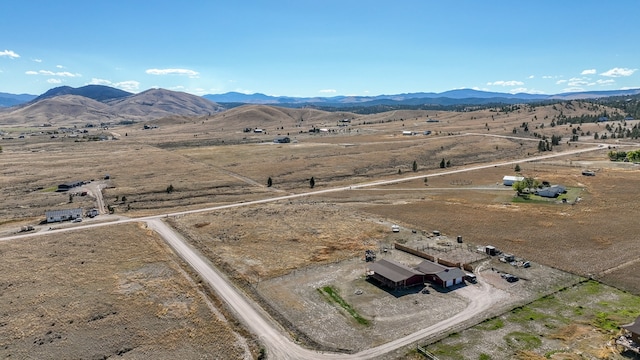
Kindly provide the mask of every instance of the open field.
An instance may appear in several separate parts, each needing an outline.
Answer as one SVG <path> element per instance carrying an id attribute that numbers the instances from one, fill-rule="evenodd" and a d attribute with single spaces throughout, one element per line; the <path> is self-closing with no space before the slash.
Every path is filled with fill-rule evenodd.
<path id="1" fill-rule="evenodd" d="M 132 358 L 202 358 L 205 353 L 210 358 L 252 358 L 256 352 L 255 344 L 226 319 L 203 290 L 182 268 L 178 260 L 155 234 L 135 224 L 130 224 L 63 234 L 54 234 L 18 241 L 0 242 L 0 290 L 0 357 L 5 358 L 75 358 L 100 359 L 121 356 Z"/>
<path id="2" fill-rule="evenodd" d="M 620 354 L 620 350 L 612 344 L 612 340 L 619 334 L 618 325 L 631 322 L 640 314 L 640 298 L 592 281 L 588 281 L 544 297 L 524 306 L 518 307 L 500 316 L 489 319 L 480 324 L 450 336 L 435 344 L 428 346 L 428 350 L 440 359 L 478 359 L 481 354 L 485 354 L 485 359 L 520 359 L 524 360 L 545 359 L 634 359 L 633 353 Z"/>
<path id="3" fill-rule="evenodd" d="M 553 152 L 594 147 L 593 135 L 567 145 L 572 126 L 549 126 L 550 118 L 559 112 L 551 107 L 522 108 L 509 112 L 490 110 L 470 112 L 399 111 L 365 116 L 346 113 L 326 113 L 309 109 L 282 109 L 250 106 L 211 116 L 165 118 L 148 123 L 159 127 L 143 131 L 141 125 L 117 126 L 107 131 L 119 140 L 89 141 L 39 136 L 2 141 L 0 233 L 15 233 L 22 225 L 39 223 L 49 209 L 95 206 L 91 197 L 74 197 L 70 204 L 68 194 L 54 192 L 56 185 L 67 181 L 100 179 L 109 174 L 103 199 L 119 216 L 136 217 L 223 205 L 374 181 L 429 176 L 394 184 L 352 189 L 269 203 L 167 218 L 169 223 L 290 331 L 299 343 L 318 349 L 352 352 L 363 350 L 436 323 L 464 309 L 477 290 L 471 285 L 449 292 L 430 287 L 428 295 L 417 289 L 400 294 L 382 290 L 365 280 L 364 249 L 374 249 L 381 255 L 413 265 L 420 259 L 393 249 L 395 242 L 422 249 L 446 260 L 473 262 L 480 272 L 497 296 L 510 295 L 489 318 L 590 277 L 635 294 L 640 294 L 637 200 L 638 165 L 608 162 L 606 152 L 623 144 L 610 139 L 598 151 L 535 162 L 525 161 L 536 155 L 539 139 L 523 132 L 521 124 L 528 121 L 531 132 L 564 136 Z M 221 331 L 221 339 L 235 339 L 241 331 L 216 318 L 194 280 L 190 282 L 156 236 L 132 225 L 120 226 L 0 243 L 4 270 L 0 283 L 7 287 L 0 300 L 14 295 L 30 301 L 25 305 L 12 299 L 1 307 L 6 310 L 0 332 L 7 331 L 7 354 L 38 354 L 31 342 L 40 339 L 63 357 L 63 339 L 112 336 L 115 327 L 88 328 L 110 318 L 128 328 L 103 347 L 93 347 L 97 357 L 130 348 L 160 357 L 170 354 L 191 359 L 205 350 L 216 354 L 227 341 L 201 342 Z M 493 165 L 520 158 L 521 174 L 569 187 L 566 201 L 514 200 L 514 190 L 501 184 L 503 175 L 515 175 L 513 167 Z M 473 250 L 489 244 L 537 264 L 519 275 L 524 279 L 511 288 L 494 270 L 506 266 Z M 317 291 L 329 285 L 369 323 L 360 325 Z M 74 315 L 90 317 L 95 313 L 118 311 L 80 328 L 81 317 L 71 319 L 55 296 L 66 292 L 74 294 Z M 465 242 L 458 247 L 440 244 L 430 233 L 437 229 L 450 240 L 461 234 Z M 257 353 L 252 339 L 233 347 L 235 358 Z M 445 175 L 440 172 L 486 164 L 488 168 Z M 276 134 L 291 135 L 291 144 L 276 144 L 271 141 Z M 602 124 L 583 124 L 580 131 L 603 132 Z M 156 338 L 175 340 L 165 354 Z M 14 289 L 21 279 L 43 287 Z M 152 325 L 148 333 L 129 324 L 138 321 Z M 564 108 L 566 115 L 588 112 L 584 107 Z M 39 310 L 51 308 L 42 323 L 34 317 Z M 329 127 L 329 132 L 308 134 L 310 127 Z M 581 176 L 581 169 L 596 170 L 596 177 Z M 335 125 L 342 118 L 352 119 L 348 128 Z M 244 128 L 264 128 L 267 133 L 242 132 Z M 400 233 L 390 233 L 391 223 L 403 226 Z M 601 305 L 581 304 L 591 314 Z M 134 295 L 122 292 L 120 278 Z M 440 169 L 442 159 L 450 162 L 450 168 Z M 188 328 L 198 332 L 190 341 Z M 22 266 L 30 271 L 7 271 Z M 402 130 L 418 133 L 403 137 Z M 266 187 L 269 176 L 274 186 Z M 424 122 L 437 117 L 438 123 Z M 614 292 L 603 286 L 602 293 Z"/>

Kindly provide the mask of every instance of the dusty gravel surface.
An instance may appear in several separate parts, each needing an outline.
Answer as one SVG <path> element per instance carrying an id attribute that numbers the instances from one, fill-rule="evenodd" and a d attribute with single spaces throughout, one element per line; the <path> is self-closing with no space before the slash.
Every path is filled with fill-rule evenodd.
<path id="1" fill-rule="evenodd" d="M 153 233 L 135 224 L 128 224 L 0 242 L 0 357 L 14 359 L 103 359 L 123 356 L 129 359 L 252 358 L 257 351 L 245 333 L 237 331 L 216 306 L 182 268 L 164 243 Z"/>

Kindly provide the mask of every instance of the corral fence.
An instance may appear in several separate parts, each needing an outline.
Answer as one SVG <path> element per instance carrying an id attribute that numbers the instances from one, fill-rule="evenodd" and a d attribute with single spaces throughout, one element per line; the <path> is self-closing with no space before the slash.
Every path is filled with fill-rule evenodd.
<path id="1" fill-rule="evenodd" d="M 452 267 L 462 268 L 467 271 L 473 272 L 473 266 L 467 263 L 453 262 L 445 260 L 416 249 L 411 248 L 398 243 L 394 243 L 394 248 L 414 255 L 419 257 L 445 266 Z"/>
<path id="2" fill-rule="evenodd" d="M 439 360 L 435 355 L 426 350 L 426 348 L 421 346 L 417 346 L 417 349 L 418 353 L 422 354 L 425 358 L 432 360 Z"/>
<path id="3" fill-rule="evenodd" d="M 466 180 L 456 179 L 458 180 L 453 180 L 449 183 L 452 185 L 461 186 L 465 186 L 472 185 L 472 181 L 470 180 Z"/>

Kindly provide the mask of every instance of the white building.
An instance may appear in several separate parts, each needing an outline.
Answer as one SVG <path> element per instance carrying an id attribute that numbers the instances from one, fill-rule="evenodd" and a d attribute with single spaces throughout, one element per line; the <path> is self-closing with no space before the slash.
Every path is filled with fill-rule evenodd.
<path id="1" fill-rule="evenodd" d="M 82 218 L 82 208 L 75 209 L 71 209 L 57 210 L 46 211 L 45 214 L 47 223 L 66 221 L 70 220 L 74 220 L 77 218 Z"/>
<path id="2" fill-rule="evenodd" d="M 504 176 L 503 179 L 503 184 L 506 186 L 511 186 L 516 182 L 525 180 L 524 179 L 524 177 L 520 176 Z"/>

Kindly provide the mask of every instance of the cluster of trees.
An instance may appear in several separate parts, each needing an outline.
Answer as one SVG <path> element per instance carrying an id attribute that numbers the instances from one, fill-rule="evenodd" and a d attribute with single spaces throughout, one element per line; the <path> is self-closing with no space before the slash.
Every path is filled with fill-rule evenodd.
<path id="1" fill-rule="evenodd" d="M 623 151 L 610 151 L 608 154 L 609 159 L 612 161 L 638 162 L 640 162 L 640 149 L 636 150 L 630 151 L 627 152 Z"/>
<path id="2" fill-rule="evenodd" d="M 451 161 L 449 160 L 448 159 L 445 163 L 445 159 L 443 158 L 440 163 L 440 168 L 450 167 L 451 165 Z"/>
<path id="3" fill-rule="evenodd" d="M 526 177 L 521 181 L 517 181 L 513 183 L 512 188 L 517 192 L 517 196 L 524 197 L 526 198 L 532 191 L 532 189 L 535 189 L 541 186 L 541 182 L 531 177 Z"/>

